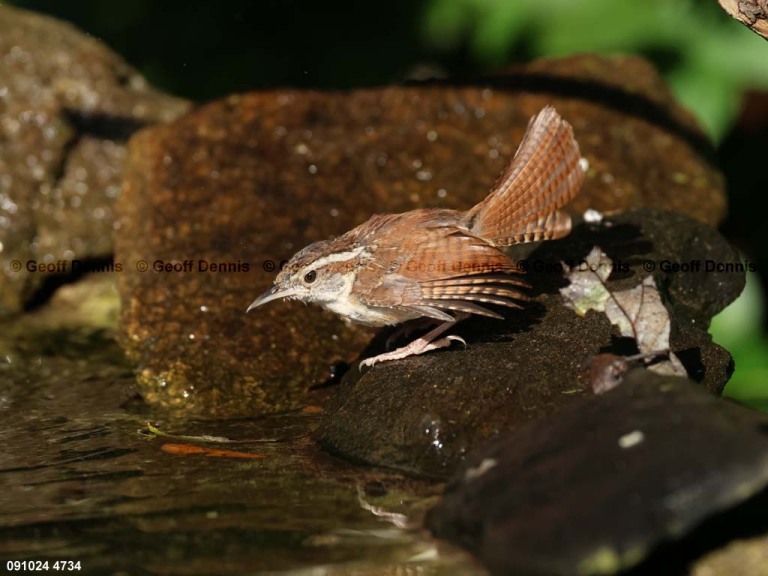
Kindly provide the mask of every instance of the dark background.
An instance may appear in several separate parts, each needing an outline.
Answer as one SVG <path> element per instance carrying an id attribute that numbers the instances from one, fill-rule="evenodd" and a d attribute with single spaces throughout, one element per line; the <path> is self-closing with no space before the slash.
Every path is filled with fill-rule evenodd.
<path id="1" fill-rule="evenodd" d="M 226 0 L 221 2 L 128 0 L 117 1 L 91 0 L 64 2 L 57 0 L 19 0 L 15 5 L 46 13 L 69 21 L 106 43 L 142 72 L 153 84 L 177 95 L 197 100 L 209 100 L 229 93 L 279 86 L 337 88 L 388 83 L 404 77 L 427 53 L 419 41 L 419 24 L 425 9 L 423 1 L 396 1 L 384 3 L 277 0 Z"/>

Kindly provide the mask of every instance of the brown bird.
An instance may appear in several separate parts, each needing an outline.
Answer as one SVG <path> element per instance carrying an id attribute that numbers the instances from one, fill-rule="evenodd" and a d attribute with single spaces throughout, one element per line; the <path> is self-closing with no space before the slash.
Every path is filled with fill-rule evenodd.
<path id="1" fill-rule="evenodd" d="M 465 342 L 458 336 L 439 337 L 457 322 L 473 314 L 495 318 L 504 317 L 480 304 L 489 304 L 518 309 L 527 297 L 522 290 L 528 287 L 515 263 L 499 248 L 515 244 L 560 238 L 571 232 L 571 217 L 558 210 L 575 196 L 583 182 L 586 162 L 582 159 L 570 125 L 551 107 L 546 107 L 531 120 L 516 154 L 487 197 L 468 211 L 444 209 L 419 209 L 400 214 L 377 215 L 336 239 L 315 242 L 295 254 L 276 277 L 273 287 L 261 295 L 248 307 L 247 311 L 273 300 L 283 298 L 315 303 L 342 316 L 345 320 L 373 326 L 394 325 L 423 317 L 440 325 L 402 348 L 363 360 L 361 366 L 387 360 L 395 360 L 445 347 L 455 340 Z"/>

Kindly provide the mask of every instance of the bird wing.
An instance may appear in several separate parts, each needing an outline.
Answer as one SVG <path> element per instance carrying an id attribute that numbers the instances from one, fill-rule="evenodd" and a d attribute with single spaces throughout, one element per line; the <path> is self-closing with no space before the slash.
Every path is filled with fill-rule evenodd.
<path id="1" fill-rule="evenodd" d="M 522 289 L 527 287 L 513 261 L 489 242 L 473 234 L 462 225 L 462 214 L 448 210 L 424 210 L 389 222 L 377 228 L 375 242 L 368 247 L 373 256 L 358 270 L 355 292 L 366 305 L 404 309 L 425 316 L 441 319 L 451 318 L 447 311 L 470 313 L 497 318 L 503 317 L 479 304 L 491 304 L 515 308 L 520 308 L 519 301 L 528 299 Z"/>

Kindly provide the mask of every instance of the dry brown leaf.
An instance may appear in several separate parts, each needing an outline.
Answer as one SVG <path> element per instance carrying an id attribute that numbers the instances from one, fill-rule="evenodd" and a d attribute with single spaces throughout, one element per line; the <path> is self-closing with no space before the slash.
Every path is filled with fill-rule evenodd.
<path id="1" fill-rule="evenodd" d="M 641 353 L 651 353 L 669 350 L 669 338 L 671 323 L 668 311 L 662 302 L 653 277 L 648 275 L 641 284 L 629 290 L 610 293 L 611 297 L 605 304 L 605 312 L 611 322 L 619 327 L 621 335 L 634 338 Z M 650 369 L 660 374 L 688 376 L 682 364 L 673 352 L 669 351 L 667 361 L 651 365 Z"/>
<path id="2" fill-rule="evenodd" d="M 622 336 L 634 338 L 641 354 L 653 355 L 668 354 L 668 360 L 651 365 L 650 369 L 661 374 L 687 376 L 685 369 L 679 360 L 669 348 L 669 338 L 671 323 L 668 311 L 662 301 L 652 276 L 648 276 L 637 286 L 628 290 L 612 292 L 608 289 L 606 283 L 612 268 L 612 260 L 596 245 L 585 259 L 584 264 L 574 269 L 566 269 L 566 277 L 570 280 L 570 284 L 560 290 L 568 306 L 582 317 L 589 310 L 604 312 L 612 323 L 618 327 Z"/>

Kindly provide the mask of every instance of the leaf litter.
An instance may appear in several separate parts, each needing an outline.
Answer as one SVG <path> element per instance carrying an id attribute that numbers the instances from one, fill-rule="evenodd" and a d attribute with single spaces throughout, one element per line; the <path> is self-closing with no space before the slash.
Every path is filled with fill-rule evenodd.
<path id="1" fill-rule="evenodd" d="M 667 356 L 666 360 L 649 365 L 649 369 L 660 374 L 687 377 L 687 372 L 678 358 L 670 349 L 669 342 L 671 323 L 669 313 L 662 301 L 653 277 L 649 275 L 633 288 L 621 291 L 611 291 L 606 284 L 613 268 L 612 260 L 599 248 L 595 245 L 580 266 L 572 268 L 564 265 L 569 285 L 560 289 L 566 305 L 582 317 L 590 310 L 605 313 L 610 322 L 618 328 L 621 336 L 634 338 L 640 354 L 628 358 L 609 354 L 599 354 L 590 360 L 590 379 L 594 391 L 599 394 L 618 385 L 630 362 L 649 359 L 659 356 Z"/>

